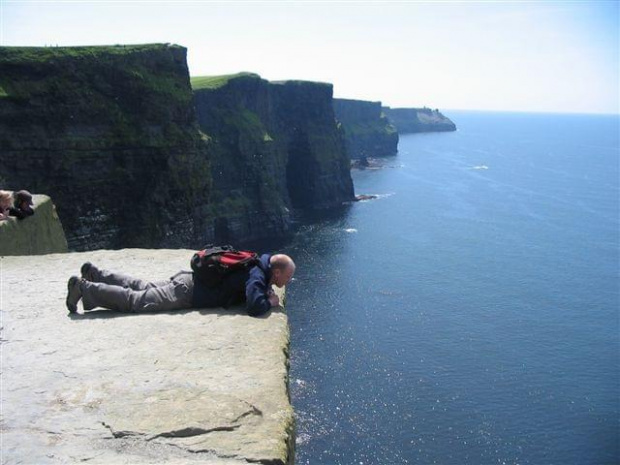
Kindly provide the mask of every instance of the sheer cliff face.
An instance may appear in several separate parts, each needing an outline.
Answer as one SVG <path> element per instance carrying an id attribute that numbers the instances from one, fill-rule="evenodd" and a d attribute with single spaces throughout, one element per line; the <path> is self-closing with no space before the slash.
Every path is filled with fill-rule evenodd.
<path id="1" fill-rule="evenodd" d="M 194 111 L 184 48 L 166 45 L 48 48 L 0 48 L 0 173 L 7 187 L 48 193 L 55 200 L 70 248 L 79 250 L 126 247 L 188 246 L 205 240 L 209 234 L 208 213 L 210 178 L 206 140 L 199 132 Z"/>
<path id="2" fill-rule="evenodd" d="M 378 157 L 396 155 L 399 137 L 395 128 L 382 113 L 381 102 L 375 102 L 341 99 L 334 99 L 334 107 L 336 118 L 341 122 L 345 136 L 345 143 L 347 152 L 351 158 Z"/>
<path id="3" fill-rule="evenodd" d="M 352 200 L 354 196 L 353 184 L 350 174 L 350 158 L 346 152 L 342 133 L 336 123 L 333 111 L 333 87 L 329 84 L 295 81 L 272 83 L 271 90 L 273 105 L 277 121 L 277 127 L 288 152 L 286 175 L 289 195 L 293 206 L 297 208 L 326 208 L 338 206 L 343 202 Z"/>
<path id="4" fill-rule="evenodd" d="M 289 81 L 281 83 L 271 83 L 255 75 L 244 74 L 235 76 L 216 78 L 206 85 L 198 83 L 202 78 L 196 78 L 195 91 L 196 107 L 201 128 L 213 141 L 212 175 L 214 184 L 214 202 L 226 208 L 219 208 L 218 234 L 220 238 L 250 237 L 257 238 L 286 233 L 290 226 L 289 215 L 290 208 L 327 208 L 336 206 L 353 199 L 353 189 L 348 158 L 344 150 L 342 135 L 336 125 L 331 105 L 332 89 L 330 85 L 308 82 Z"/>
<path id="5" fill-rule="evenodd" d="M 286 234 L 290 227 L 289 200 L 286 182 L 286 168 L 287 156 L 286 147 L 274 131 L 275 125 L 275 116 L 272 109 L 269 83 L 256 75 L 246 74 L 227 79 L 212 87 L 195 89 L 195 101 L 200 128 L 210 138 L 211 172 L 213 183 L 212 212 L 214 219 L 214 242 L 236 242 L 248 239 L 259 239 Z"/>
<path id="6" fill-rule="evenodd" d="M 388 119 L 397 129 L 402 134 L 407 133 L 430 132 L 435 132 L 456 131 L 456 126 L 450 119 L 446 117 L 437 110 L 432 110 L 428 108 L 396 108 L 384 107 L 383 110 Z"/>

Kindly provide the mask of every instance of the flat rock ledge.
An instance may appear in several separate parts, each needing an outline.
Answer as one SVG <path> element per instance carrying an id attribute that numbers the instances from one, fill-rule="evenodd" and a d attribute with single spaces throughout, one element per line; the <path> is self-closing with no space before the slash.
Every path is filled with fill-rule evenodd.
<path id="1" fill-rule="evenodd" d="M 1 392 L 2 418 L 0 440 L 1 464 L 55 464 L 59 463 L 120 464 L 289 464 L 294 462 L 294 419 L 288 393 L 288 356 L 289 334 L 287 317 L 283 309 L 271 312 L 262 318 L 248 317 L 242 308 L 191 310 L 161 313 L 129 314 L 100 310 L 84 312 L 69 316 L 65 304 L 67 278 L 78 273 L 84 261 L 149 279 L 164 279 L 188 267 L 191 250 L 119 250 L 0 258 Z"/>
<path id="2" fill-rule="evenodd" d="M 12 217 L 6 220 L 0 221 L 0 256 L 12 256 L 33 255 L 68 252 L 68 247 L 66 237 L 55 207 L 50 198 L 45 195 L 33 195 L 35 214 L 22 220 Z"/>

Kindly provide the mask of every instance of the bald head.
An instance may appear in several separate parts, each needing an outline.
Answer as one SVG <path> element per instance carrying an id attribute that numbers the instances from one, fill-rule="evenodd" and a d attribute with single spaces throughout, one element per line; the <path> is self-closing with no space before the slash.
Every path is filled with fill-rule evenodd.
<path id="1" fill-rule="evenodd" d="M 271 283 L 279 287 L 282 287 L 288 283 L 292 278 L 296 268 L 295 264 L 291 258 L 284 254 L 277 254 L 270 257 L 270 264 L 272 272 Z"/>
<path id="2" fill-rule="evenodd" d="M 290 267 L 295 268 L 295 265 L 292 259 L 288 255 L 282 254 L 271 255 L 270 264 L 273 269 L 279 269 L 283 270 Z"/>

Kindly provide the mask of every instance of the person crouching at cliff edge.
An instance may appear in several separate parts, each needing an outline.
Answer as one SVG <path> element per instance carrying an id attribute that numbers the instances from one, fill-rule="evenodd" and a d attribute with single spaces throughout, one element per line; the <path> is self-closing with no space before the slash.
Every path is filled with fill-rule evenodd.
<path id="1" fill-rule="evenodd" d="M 90 262 L 84 263 L 81 268 L 81 277 L 73 276 L 69 279 L 66 306 L 70 313 L 77 313 L 77 304 L 82 300 L 84 311 L 100 307 L 122 312 L 151 312 L 193 308 L 225 307 L 245 301 L 247 313 L 251 316 L 259 316 L 280 305 L 279 297 L 274 293 L 272 285 L 282 287 L 291 281 L 295 271 L 295 264 L 289 256 L 282 254 L 271 255 L 263 254 L 255 266 L 246 271 L 236 273 L 225 279 L 221 285 L 215 288 L 206 287 L 200 280 L 196 279 L 191 271 L 181 271 L 167 280 L 152 282 L 148 282 L 123 274 L 98 268 Z"/>
<path id="2" fill-rule="evenodd" d="M 13 200 L 13 196 L 11 192 L 3 190 L 0 190 L 0 221 L 7 220 L 9 217 L 9 211 Z"/>

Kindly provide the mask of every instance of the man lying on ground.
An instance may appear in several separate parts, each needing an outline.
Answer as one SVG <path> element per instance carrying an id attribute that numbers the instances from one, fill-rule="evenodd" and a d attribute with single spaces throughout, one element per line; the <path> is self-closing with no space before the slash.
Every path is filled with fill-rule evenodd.
<path id="1" fill-rule="evenodd" d="M 207 287 L 189 271 L 181 271 L 166 281 L 148 282 L 123 274 L 101 269 L 88 261 L 81 266 L 81 277 L 73 276 L 69 279 L 66 303 L 69 313 L 77 313 L 77 303 L 82 299 L 84 310 L 91 310 L 98 307 L 124 312 L 150 312 L 192 308 L 224 307 L 245 301 L 248 314 L 253 317 L 266 313 L 269 309 L 280 305 L 279 297 L 273 292 L 272 285 L 282 287 L 291 280 L 295 271 L 295 264 L 289 256 L 282 254 L 271 255 L 263 254 L 255 266 L 244 272 L 238 272 L 225 279 L 221 285 L 215 288 Z"/>

